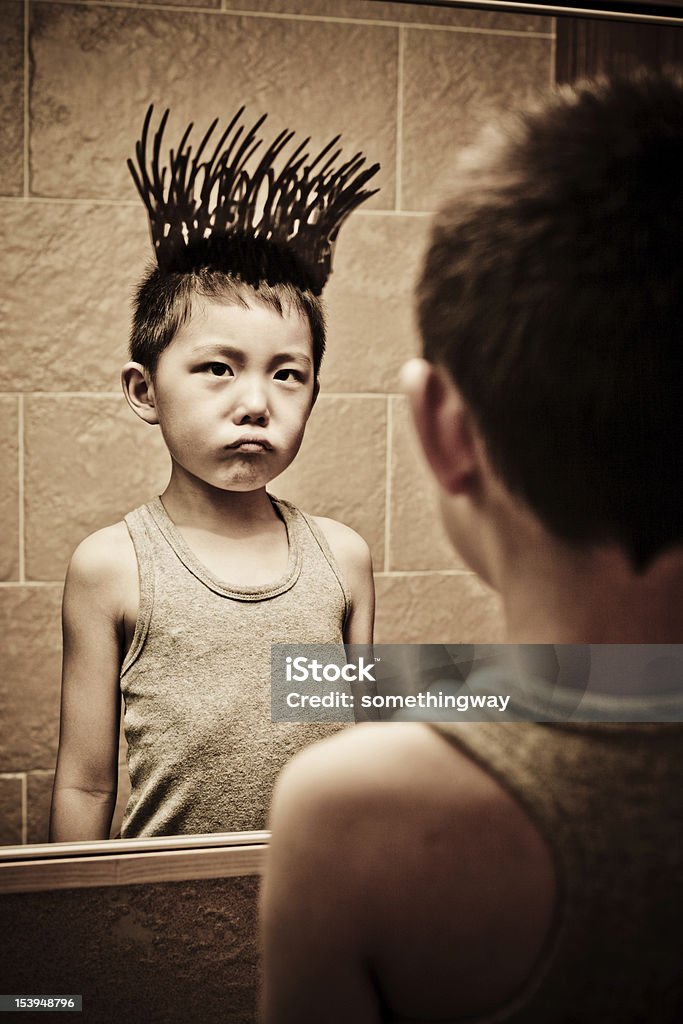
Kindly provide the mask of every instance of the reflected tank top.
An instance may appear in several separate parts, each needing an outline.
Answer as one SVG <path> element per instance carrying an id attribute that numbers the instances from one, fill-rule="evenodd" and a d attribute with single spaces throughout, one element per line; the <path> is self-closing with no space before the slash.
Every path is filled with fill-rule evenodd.
<path id="1" fill-rule="evenodd" d="M 288 759 L 300 748 L 341 728 L 337 725 L 271 723 L 271 643 L 343 643 L 343 626 L 349 603 L 342 576 L 324 537 L 314 522 L 288 502 L 270 497 L 286 527 L 290 557 L 284 576 L 269 585 L 237 588 L 216 578 L 192 553 L 158 498 L 125 517 L 138 561 L 141 600 L 134 636 L 120 673 L 131 790 L 121 829 L 122 838 L 264 829 L 274 780 Z"/>

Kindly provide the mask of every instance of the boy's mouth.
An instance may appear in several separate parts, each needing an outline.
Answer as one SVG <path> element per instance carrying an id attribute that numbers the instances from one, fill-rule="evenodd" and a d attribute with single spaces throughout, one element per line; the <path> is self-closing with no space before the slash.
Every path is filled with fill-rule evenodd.
<path id="1" fill-rule="evenodd" d="M 227 446 L 229 449 L 250 452 L 272 451 L 272 445 L 266 439 L 249 436 L 244 436 L 233 443 Z"/>

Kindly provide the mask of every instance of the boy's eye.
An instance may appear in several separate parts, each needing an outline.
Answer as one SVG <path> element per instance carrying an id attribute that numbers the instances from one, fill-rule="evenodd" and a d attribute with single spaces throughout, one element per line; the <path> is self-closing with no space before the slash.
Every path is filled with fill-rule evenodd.
<path id="1" fill-rule="evenodd" d="M 206 365 L 206 370 L 213 375 L 219 377 L 232 376 L 233 373 L 229 365 L 222 363 L 210 363 Z"/>
<path id="2" fill-rule="evenodd" d="M 299 371 L 292 368 L 284 368 L 279 370 L 275 374 L 275 379 L 280 381 L 301 383 L 304 379 L 304 375 Z"/>

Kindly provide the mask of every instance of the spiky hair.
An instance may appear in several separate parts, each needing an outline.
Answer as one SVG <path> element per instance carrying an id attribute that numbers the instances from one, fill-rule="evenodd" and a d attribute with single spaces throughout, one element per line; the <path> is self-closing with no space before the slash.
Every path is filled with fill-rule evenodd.
<path id="1" fill-rule="evenodd" d="M 331 272 L 333 251 L 340 227 L 351 212 L 378 191 L 363 188 L 379 169 L 379 163 L 363 169 L 365 158 L 360 152 L 340 164 L 339 134 L 310 159 L 307 149 L 310 138 L 304 139 L 287 157 L 285 151 L 296 134 L 290 130 L 281 130 L 256 161 L 252 159 L 264 141 L 258 134 L 268 115 L 263 115 L 246 131 L 241 121 L 245 107 L 239 109 L 223 132 L 212 141 L 219 119 L 211 122 L 193 154 L 189 141 L 194 123 L 188 124 L 176 148 L 169 150 L 167 165 L 163 165 L 162 144 L 170 110 L 163 113 L 148 152 L 153 108 L 150 104 L 135 151 L 137 165 L 129 158 L 128 167 L 147 210 L 157 262 L 162 272 L 185 271 L 207 261 L 234 263 L 232 270 L 239 276 L 255 255 L 262 265 L 264 251 L 271 250 L 290 263 L 287 275 L 295 278 L 300 271 L 313 293 L 320 294 Z"/>

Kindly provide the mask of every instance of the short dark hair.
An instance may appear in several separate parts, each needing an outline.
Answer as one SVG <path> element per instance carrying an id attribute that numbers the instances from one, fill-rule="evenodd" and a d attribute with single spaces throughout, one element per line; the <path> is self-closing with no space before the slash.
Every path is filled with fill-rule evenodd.
<path id="1" fill-rule="evenodd" d="M 437 216 L 418 288 L 418 314 L 426 358 L 447 367 L 470 407 L 495 469 L 509 489 L 523 498 L 551 532 L 574 546 L 618 543 L 640 572 L 660 553 L 683 542 L 683 474 L 680 470 L 683 412 L 683 77 L 643 74 L 561 88 L 543 104 L 488 132 L 460 161 L 453 194 Z"/>
<path id="2" fill-rule="evenodd" d="M 291 308 L 307 319 L 310 326 L 314 369 L 317 378 L 325 348 L 326 328 L 324 308 L 320 297 L 309 284 L 305 270 L 294 256 L 258 239 L 234 239 L 230 242 L 211 240 L 199 248 L 195 246 L 180 254 L 172 267 L 162 272 L 156 264 L 149 269 L 135 295 L 130 343 L 130 356 L 153 374 L 161 354 L 191 315 L 193 299 L 200 297 L 245 307 L 256 301 L 282 315 Z"/>

